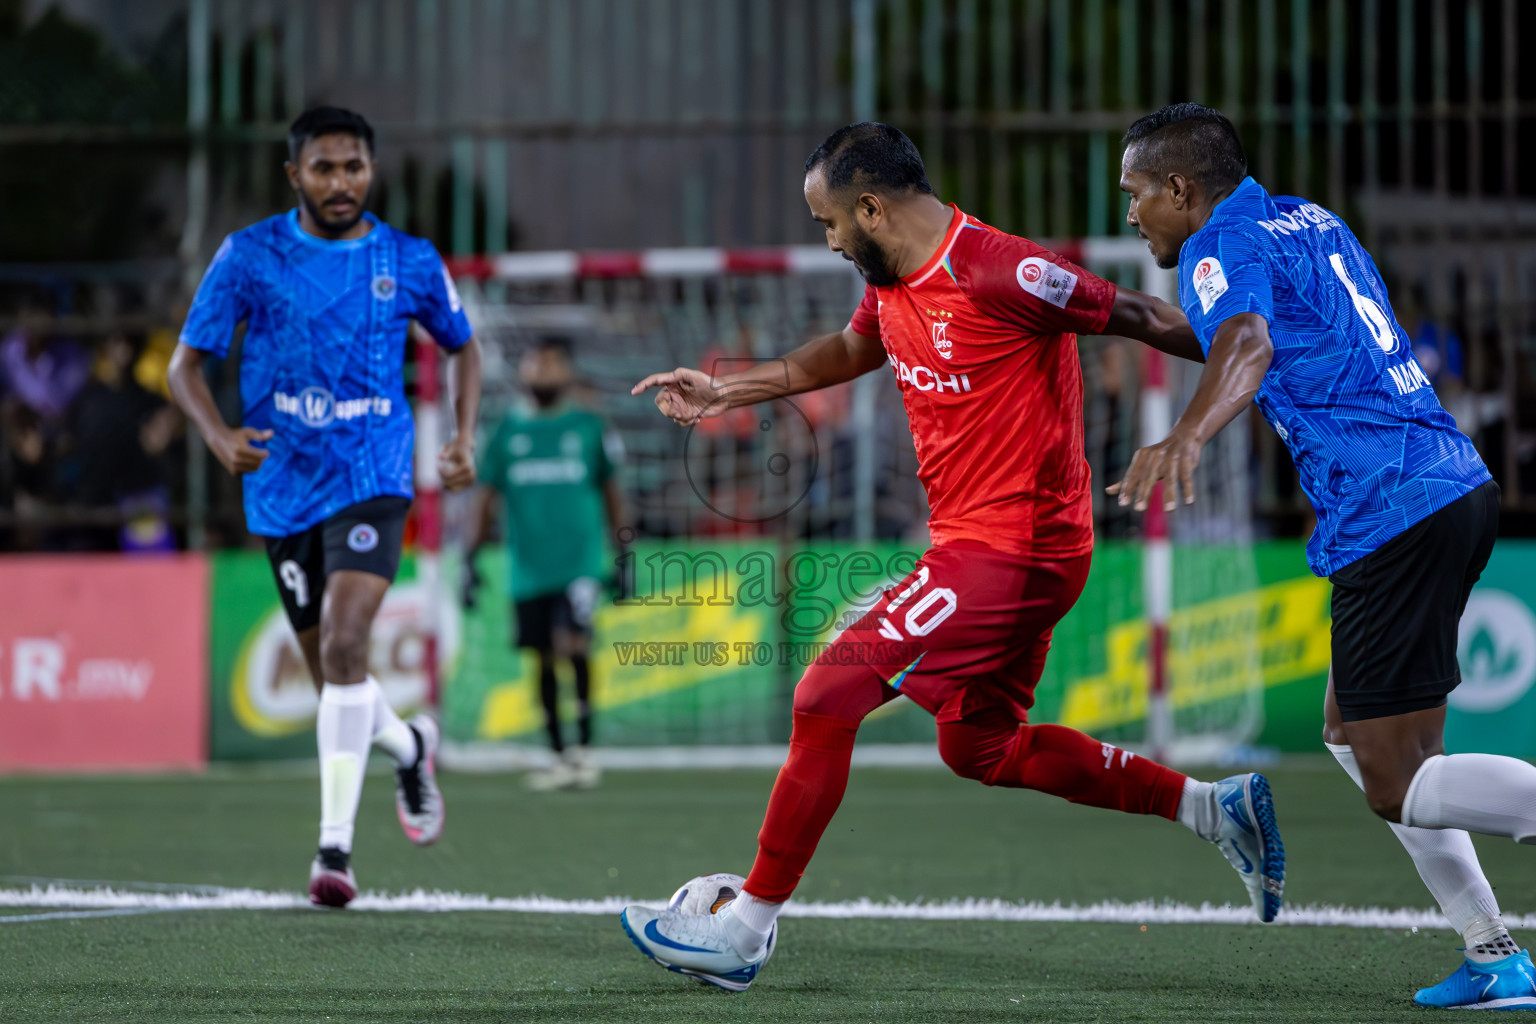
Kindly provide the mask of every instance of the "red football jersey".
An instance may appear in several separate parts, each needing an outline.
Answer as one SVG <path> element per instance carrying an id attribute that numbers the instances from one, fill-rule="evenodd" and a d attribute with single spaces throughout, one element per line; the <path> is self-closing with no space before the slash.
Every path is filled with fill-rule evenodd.
<path id="1" fill-rule="evenodd" d="M 1093 543 L 1090 479 L 1083 433 L 1083 389 L 1075 333 L 1102 333 L 1110 317 L 1116 287 L 1033 242 L 998 231 L 955 208 L 953 222 L 938 250 L 923 267 L 888 289 L 869 286 L 849 326 L 862 336 L 880 337 L 901 388 L 931 512 L 929 526 L 933 544 L 967 539 L 1040 560 L 1067 559 L 1090 551 Z"/>

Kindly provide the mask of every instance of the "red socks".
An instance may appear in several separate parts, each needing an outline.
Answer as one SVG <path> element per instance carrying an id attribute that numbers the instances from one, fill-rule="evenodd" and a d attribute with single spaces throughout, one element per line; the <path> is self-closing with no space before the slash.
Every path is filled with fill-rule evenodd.
<path id="1" fill-rule="evenodd" d="M 1085 805 L 1176 819 L 1186 777 L 1181 773 L 1068 728 L 1054 725 L 1018 726 L 1010 744 L 983 744 L 989 733 L 953 738 L 972 745 L 971 750 L 948 748 L 945 759 L 963 775 L 980 778 L 986 785 L 1034 789 Z M 858 722 L 796 711 L 788 758 L 774 785 L 759 838 L 759 850 L 744 889 L 765 902 L 782 902 L 791 896 L 845 793 Z M 984 772 L 963 770 L 973 758 L 984 763 L 1001 754 Z"/>
<path id="2" fill-rule="evenodd" d="M 1133 813 L 1155 814 L 1175 821 L 1187 776 L 1157 763 L 1092 738 L 1073 729 L 1050 724 L 1021 726 L 1014 748 L 993 767 L 983 780 L 987 785 L 1033 789 L 1061 797 L 1075 803 Z"/>
<path id="3" fill-rule="evenodd" d="M 774 784 L 759 839 L 759 851 L 744 888 L 754 896 L 768 902 L 782 902 L 791 896 L 843 797 L 846 788 L 858 721 L 794 712 L 789 755 Z"/>

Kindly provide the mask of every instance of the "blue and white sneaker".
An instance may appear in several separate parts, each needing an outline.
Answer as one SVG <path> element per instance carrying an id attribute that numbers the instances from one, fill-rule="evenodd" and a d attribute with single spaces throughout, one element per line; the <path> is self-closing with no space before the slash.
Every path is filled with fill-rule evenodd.
<path id="1" fill-rule="evenodd" d="M 1285 869 L 1285 857 L 1267 779 L 1258 772 L 1224 778 L 1214 783 L 1212 793 L 1218 809 L 1220 822 L 1214 841 L 1243 880 L 1255 911 L 1265 923 L 1274 921 L 1282 904 Z"/>
<path id="2" fill-rule="evenodd" d="M 748 957 L 738 952 L 727 932 L 728 925 L 734 918 L 732 905 L 728 903 L 712 914 L 688 914 L 639 906 L 628 906 L 620 915 L 621 924 L 634 945 L 659 965 L 731 992 L 746 991 L 776 948 L 777 922 L 773 925 L 765 944 Z"/>
<path id="3" fill-rule="evenodd" d="M 1523 950 L 1497 961 L 1486 963 L 1463 962 L 1458 969 L 1438 985 L 1420 990 L 1414 995 L 1414 1003 L 1419 1006 L 1452 1009 L 1493 1010 L 1536 1010 L 1536 971 L 1528 951 Z"/>

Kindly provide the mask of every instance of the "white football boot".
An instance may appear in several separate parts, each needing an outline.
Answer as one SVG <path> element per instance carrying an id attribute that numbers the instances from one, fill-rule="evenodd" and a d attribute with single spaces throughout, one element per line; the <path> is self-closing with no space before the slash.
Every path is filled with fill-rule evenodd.
<path id="1" fill-rule="evenodd" d="M 572 764 L 563 756 L 559 756 L 547 767 L 529 771 L 524 777 L 524 787 L 534 792 L 548 792 L 575 789 L 578 784 L 578 776 Z"/>
<path id="2" fill-rule="evenodd" d="M 425 846 L 435 842 L 442 834 L 445 818 L 445 807 L 435 776 L 435 758 L 440 742 L 440 731 L 434 719 L 423 712 L 415 716 L 407 723 L 418 740 L 419 755 L 416 764 L 407 768 L 397 768 L 396 804 L 399 821 L 408 839 L 416 845 Z"/>
<path id="3" fill-rule="evenodd" d="M 639 906 L 628 906 L 620 915 L 621 924 L 635 946 L 659 965 L 731 992 L 745 992 L 772 955 L 776 946 L 777 930 L 776 921 L 762 947 L 744 954 L 732 942 L 731 933 L 745 931 L 741 926 L 730 927 L 735 921 L 732 903 L 727 903 L 713 914 L 688 914 Z"/>
<path id="4" fill-rule="evenodd" d="M 602 769 L 593 759 L 587 746 L 577 746 L 569 750 L 566 757 L 573 779 L 572 788 L 581 789 L 594 789 L 601 783 Z"/>
<path id="5" fill-rule="evenodd" d="M 355 898 L 357 893 L 357 883 L 350 866 L 350 854 L 335 847 L 326 847 L 319 850 L 312 863 L 309 884 L 309 898 L 312 905 L 343 908 Z"/>

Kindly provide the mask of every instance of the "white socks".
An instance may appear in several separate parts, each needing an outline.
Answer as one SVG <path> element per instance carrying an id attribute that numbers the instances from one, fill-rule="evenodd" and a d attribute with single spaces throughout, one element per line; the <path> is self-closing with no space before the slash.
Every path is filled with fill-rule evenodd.
<path id="1" fill-rule="evenodd" d="M 1426 759 L 1414 777 L 1404 798 L 1401 816 L 1404 824 L 1430 829 L 1461 829 L 1510 838 L 1523 843 L 1536 843 L 1536 766 L 1515 758 L 1485 754 L 1469 753 L 1450 755 L 1436 755 Z"/>
<path id="2" fill-rule="evenodd" d="M 399 767 L 408 768 L 416 763 L 419 753 L 416 737 L 409 726 L 394 712 L 383 695 L 382 689 L 374 677 L 370 675 L 359 686 L 370 690 L 374 696 L 374 709 L 372 743 L 394 760 Z"/>
<path id="3" fill-rule="evenodd" d="M 731 917 L 725 922 L 725 930 L 737 952 L 747 959 L 752 959 L 767 941 L 773 926 L 785 903 L 764 903 L 744 890 L 730 904 L 732 911 Z"/>
<path id="4" fill-rule="evenodd" d="M 321 690 L 316 729 L 320 765 L 322 814 L 319 845 L 350 852 L 356 815 L 369 748 L 373 737 L 377 688 L 366 683 L 349 685 L 325 683 Z"/>
<path id="5" fill-rule="evenodd" d="M 1213 784 L 1187 777 L 1177 813 L 1177 821 L 1189 828 L 1206 841 L 1214 841 L 1220 826 L 1220 811 L 1212 797 Z"/>
<path id="6" fill-rule="evenodd" d="M 1507 943 L 1517 952 L 1519 948 L 1509 939 L 1491 888 L 1482 871 L 1469 835 L 1465 830 L 1429 829 L 1389 823 L 1391 828 L 1412 859 L 1421 878 L 1448 920 L 1465 940 L 1469 959 L 1496 959 L 1495 953 Z M 1362 776 L 1351 747 L 1347 745 L 1324 744 L 1354 782 L 1363 789 Z"/>

